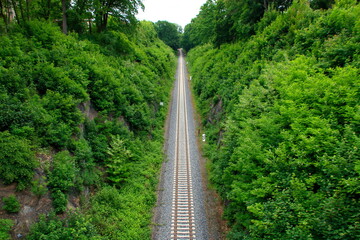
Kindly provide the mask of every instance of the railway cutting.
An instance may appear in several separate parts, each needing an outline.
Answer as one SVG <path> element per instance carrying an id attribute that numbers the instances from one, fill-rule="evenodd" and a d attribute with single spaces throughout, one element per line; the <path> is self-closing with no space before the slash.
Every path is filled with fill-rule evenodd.
<path id="1" fill-rule="evenodd" d="M 164 163 L 157 209 L 155 215 L 156 226 L 153 235 L 153 239 L 160 240 L 182 240 L 186 239 L 191 240 L 200 240 L 207 239 L 207 226 L 205 214 L 202 183 L 199 162 L 199 154 L 196 141 L 192 107 L 185 62 L 182 51 L 179 49 L 179 55 L 176 79 L 173 95 L 172 105 L 169 118 L 167 142 L 166 150 L 168 161 Z"/>

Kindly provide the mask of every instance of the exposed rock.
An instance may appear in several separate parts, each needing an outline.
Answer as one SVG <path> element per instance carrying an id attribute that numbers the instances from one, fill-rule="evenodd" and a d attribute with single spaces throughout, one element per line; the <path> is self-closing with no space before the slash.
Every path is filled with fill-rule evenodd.
<path id="1" fill-rule="evenodd" d="M 99 115 L 98 114 L 98 113 L 92 105 L 90 101 L 86 101 L 88 102 L 80 103 L 78 106 L 79 110 L 89 119 L 92 120 Z"/>
<path id="2" fill-rule="evenodd" d="M 3 204 L 0 200 L 0 218 L 9 219 L 14 220 L 14 226 L 12 230 L 12 238 L 16 240 L 18 235 L 25 236 L 29 231 L 32 224 L 37 221 L 39 214 L 45 214 L 51 211 L 52 207 L 52 202 L 48 194 L 46 194 L 40 198 L 36 196 L 29 190 L 25 190 L 20 192 L 16 190 L 16 184 L 6 185 L 0 182 L 0 199 L 7 197 L 11 195 L 15 195 L 20 203 L 21 207 L 20 211 L 17 213 L 8 213 L 2 209 Z"/>

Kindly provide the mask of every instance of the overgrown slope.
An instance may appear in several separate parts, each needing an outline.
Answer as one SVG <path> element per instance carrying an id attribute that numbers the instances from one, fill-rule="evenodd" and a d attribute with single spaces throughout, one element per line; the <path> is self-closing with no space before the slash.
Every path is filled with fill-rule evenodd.
<path id="1" fill-rule="evenodd" d="M 211 160 L 211 177 L 225 204 L 225 216 L 232 228 L 227 237 L 234 239 L 359 239 L 360 235 L 360 187 L 360 104 L 360 72 L 359 68 L 360 34 L 360 5 L 355 1 L 338 0 L 329 10 L 312 10 L 306 1 L 296 1 L 283 13 L 269 9 L 255 27 L 256 33 L 247 39 L 215 48 L 211 43 L 199 46 L 189 52 L 188 58 L 193 88 L 202 117 L 208 141 L 205 147 L 206 156 Z"/>
<path id="2" fill-rule="evenodd" d="M 60 214 L 68 210 L 68 196 L 75 197 L 81 201 L 79 211 L 62 220 L 53 215 L 41 218 L 40 223 L 34 225 L 28 239 L 145 239 L 150 238 L 150 226 L 151 210 L 155 201 L 155 190 L 158 174 L 162 160 L 163 128 L 175 67 L 175 58 L 171 49 L 158 39 L 153 24 L 149 22 L 141 22 L 133 35 L 126 35 L 120 32 L 110 31 L 90 36 L 87 40 L 74 34 L 67 36 L 61 33 L 57 27 L 45 22 L 32 21 L 27 23 L 23 27 L 15 26 L 5 35 L 0 36 L 0 178 L 6 184 L 17 183 L 17 190 L 32 189 L 34 195 L 45 196 L 50 192 L 55 212 Z M 16 214 L 10 216 L 16 219 Z"/>

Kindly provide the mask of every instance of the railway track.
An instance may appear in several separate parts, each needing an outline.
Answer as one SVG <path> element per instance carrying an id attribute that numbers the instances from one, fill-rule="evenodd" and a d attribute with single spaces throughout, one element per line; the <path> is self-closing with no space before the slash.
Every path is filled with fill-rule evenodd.
<path id="1" fill-rule="evenodd" d="M 189 147 L 189 137 L 187 109 L 185 84 L 184 61 L 181 50 L 179 50 L 180 57 L 179 58 L 179 65 L 177 101 L 176 135 L 175 152 L 174 173 L 172 197 L 172 204 L 171 239 L 177 240 L 183 239 L 196 240 L 196 234 L 194 210 L 194 205 L 192 187 L 191 162 Z"/>

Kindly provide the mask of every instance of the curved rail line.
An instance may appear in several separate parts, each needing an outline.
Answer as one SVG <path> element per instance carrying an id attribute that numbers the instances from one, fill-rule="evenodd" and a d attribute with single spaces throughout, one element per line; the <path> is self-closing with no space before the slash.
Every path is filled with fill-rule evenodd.
<path id="1" fill-rule="evenodd" d="M 177 102 L 177 113 L 176 132 L 175 155 L 173 189 L 172 210 L 171 239 L 185 239 L 194 240 L 196 239 L 195 228 L 194 207 L 192 189 L 191 168 L 190 161 L 191 161 L 189 149 L 189 143 L 188 122 L 185 83 L 184 66 L 182 52 L 183 51 L 179 50 L 180 57 L 179 58 L 179 64 Z"/>

